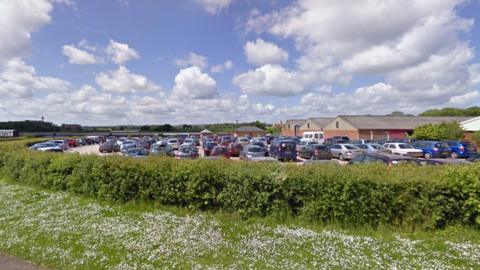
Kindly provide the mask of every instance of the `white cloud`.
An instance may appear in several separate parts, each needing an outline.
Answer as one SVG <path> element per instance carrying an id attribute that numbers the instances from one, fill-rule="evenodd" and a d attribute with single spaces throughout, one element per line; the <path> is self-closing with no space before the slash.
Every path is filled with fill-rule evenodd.
<path id="1" fill-rule="evenodd" d="M 105 51 L 114 63 L 121 65 L 131 60 L 139 59 L 139 55 L 138 54 L 134 49 L 130 48 L 128 44 L 122 43 L 117 42 L 113 40 L 110 40 L 109 44 Z"/>
<path id="2" fill-rule="evenodd" d="M 172 97 L 179 100 L 188 99 L 209 99 L 213 98 L 218 94 L 216 81 L 206 73 L 202 73 L 201 68 L 194 66 L 187 68 L 183 69 L 176 75 L 175 80 L 175 85 L 172 91 Z"/>
<path id="3" fill-rule="evenodd" d="M 223 63 L 223 64 L 212 66 L 210 71 L 213 73 L 222 73 L 231 69 L 234 67 L 234 63 L 232 61 L 228 60 Z"/>
<path id="4" fill-rule="evenodd" d="M 234 77 L 233 82 L 236 85 L 246 94 L 258 95 L 281 96 L 293 96 L 301 93 L 305 90 L 300 82 L 299 84 L 299 79 L 296 74 L 278 65 L 265 65 L 252 71 L 252 70 Z"/>
<path id="5" fill-rule="evenodd" d="M 270 42 L 267 42 L 259 38 L 254 42 L 247 42 L 244 46 L 244 51 L 248 62 L 254 64 L 258 66 L 269 64 L 279 64 L 288 60 L 288 53 L 284 50 L 280 48 L 275 44 Z"/>
<path id="6" fill-rule="evenodd" d="M 161 87 L 150 81 L 146 77 L 142 75 L 131 73 L 125 66 L 120 66 L 117 70 L 111 71 L 103 72 L 97 75 L 95 79 L 96 83 L 101 87 L 103 91 L 110 92 L 127 94 L 128 93 L 135 93 L 145 91 L 160 91 Z"/>
<path id="7" fill-rule="evenodd" d="M 203 6 L 204 9 L 211 14 L 215 15 L 219 13 L 224 10 L 228 9 L 228 8 L 233 2 L 233 0 L 194 0 L 198 3 Z"/>
<path id="8" fill-rule="evenodd" d="M 51 92 L 62 92 L 67 91 L 70 87 L 70 83 L 68 82 L 54 77 L 38 76 L 34 67 L 28 65 L 22 60 L 18 58 L 15 58 L 6 63 L 3 70 L 0 74 L 0 92 L 3 95 L 21 98 L 29 98 L 33 97 L 36 91 Z"/>
<path id="9" fill-rule="evenodd" d="M 63 54 L 67 56 L 69 59 L 69 63 L 74 64 L 80 65 L 95 64 L 99 62 L 99 61 L 96 56 L 84 50 L 79 49 L 76 47 L 72 45 L 65 45 L 61 48 L 63 48 Z"/>
<path id="10" fill-rule="evenodd" d="M 0 1 L 0 35 L 1 39 L 0 46 L 0 64 L 6 62 L 14 57 L 22 57 L 28 55 L 31 39 L 31 34 L 39 29 L 43 26 L 51 21 L 50 13 L 53 8 L 52 4 L 48 1 L 44 0 L 17 0 L 13 1 Z"/>
<path id="11" fill-rule="evenodd" d="M 473 91 L 461 95 L 455 96 L 450 98 L 449 102 L 457 106 L 463 106 L 471 104 L 474 104 L 479 99 L 480 95 L 479 91 Z"/>
<path id="12" fill-rule="evenodd" d="M 202 55 L 197 54 L 193 52 L 190 52 L 189 55 L 184 58 L 175 60 L 175 62 L 176 66 L 180 68 L 184 68 L 192 66 L 196 66 L 202 69 L 203 70 L 208 67 L 208 58 Z"/>

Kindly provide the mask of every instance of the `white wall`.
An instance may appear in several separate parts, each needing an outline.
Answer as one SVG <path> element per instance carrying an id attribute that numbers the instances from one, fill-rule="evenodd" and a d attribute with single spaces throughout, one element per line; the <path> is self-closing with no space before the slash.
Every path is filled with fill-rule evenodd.
<path id="1" fill-rule="evenodd" d="M 475 117 L 477 118 L 470 119 L 461 123 L 461 125 L 464 129 L 466 131 L 480 131 L 480 117 Z"/>

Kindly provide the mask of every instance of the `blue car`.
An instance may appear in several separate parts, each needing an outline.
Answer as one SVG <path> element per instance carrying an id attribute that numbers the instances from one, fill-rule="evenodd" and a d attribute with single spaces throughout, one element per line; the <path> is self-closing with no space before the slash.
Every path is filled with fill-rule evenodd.
<path id="1" fill-rule="evenodd" d="M 451 155 L 452 158 L 466 158 L 477 155 L 477 150 L 474 145 L 471 142 L 467 141 L 446 141 L 446 142 L 449 146 L 450 147 L 452 152 Z"/>
<path id="2" fill-rule="evenodd" d="M 433 158 L 443 158 L 450 157 L 452 153 L 452 151 L 446 142 L 434 141 L 416 141 L 412 146 L 417 149 L 419 149 L 423 151 L 424 157 L 428 159 Z"/>
<path id="3" fill-rule="evenodd" d="M 288 160 L 295 161 L 297 157 L 296 145 L 296 141 L 292 140 L 280 140 L 272 142 L 271 148 L 270 146 L 269 156 L 276 158 L 278 160 Z"/>

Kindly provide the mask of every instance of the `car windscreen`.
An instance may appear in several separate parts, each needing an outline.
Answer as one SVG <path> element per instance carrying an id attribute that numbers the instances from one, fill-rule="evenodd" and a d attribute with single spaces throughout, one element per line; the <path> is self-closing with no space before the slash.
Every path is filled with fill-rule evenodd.
<path id="1" fill-rule="evenodd" d="M 384 149 L 384 147 L 380 145 L 373 144 L 369 145 L 374 149 L 379 150 Z"/>
<path id="2" fill-rule="evenodd" d="M 406 144 L 400 144 L 398 145 L 400 149 L 412 149 L 414 148 L 410 145 Z"/>
<path id="3" fill-rule="evenodd" d="M 434 145 L 436 146 L 434 147 L 441 148 L 449 148 L 449 145 L 446 143 L 438 143 Z"/>
<path id="4" fill-rule="evenodd" d="M 359 148 L 353 145 L 344 145 L 345 148 L 350 150 L 359 149 Z"/>
<path id="5" fill-rule="evenodd" d="M 248 152 L 261 152 L 263 151 L 262 148 L 258 147 L 250 147 L 249 149 L 248 147 Z"/>

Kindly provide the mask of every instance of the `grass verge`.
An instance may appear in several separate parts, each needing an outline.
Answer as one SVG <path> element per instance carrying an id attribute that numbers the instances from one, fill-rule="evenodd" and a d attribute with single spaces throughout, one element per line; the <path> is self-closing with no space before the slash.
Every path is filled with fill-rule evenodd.
<path id="1" fill-rule="evenodd" d="M 395 232 L 387 228 L 374 230 L 367 227 L 343 229 L 337 226 L 324 226 L 316 224 L 300 223 L 296 220 L 280 222 L 273 217 L 242 220 L 239 216 L 221 212 L 200 214 L 177 208 L 167 208 L 139 203 L 120 204 L 103 202 L 59 192 L 46 191 L 0 180 L 0 250 L 32 261 L 50 268 L 65 269 L 277 269 L 410 269 L 414 268 L 431 269 L 478 269 L 480 265 L 480 237 L 477 230 L 459 227 L 436 231 Z"/>

